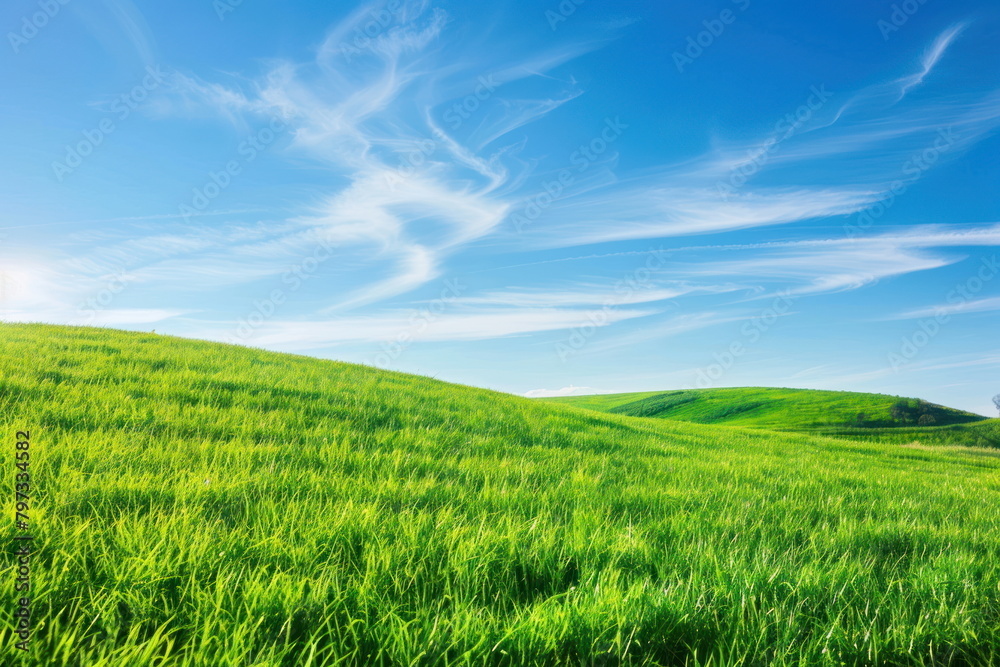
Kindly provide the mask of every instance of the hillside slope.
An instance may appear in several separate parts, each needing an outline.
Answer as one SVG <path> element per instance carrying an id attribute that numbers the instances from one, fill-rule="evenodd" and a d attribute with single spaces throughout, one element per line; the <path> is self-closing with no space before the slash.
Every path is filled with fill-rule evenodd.
<path id="1" fill-rule="evenodd" d="M 14 656 L 9 613 L 4 618 L 0 664 L 97 666 L 448 665 L 609 665 L 990 664 L 1000 660 L 1000 627 L 995 585 L 1000 579 L 1000 459 L 968 450 L 934 451 L 591 412 L 359 366 L 153 335 L 68 327 L 0 324 L 0 422 L 12 454 L 15 431 L 30 431 L 33 634 L 30 654 Z M 7 559 L 1 576 L 14 581 L 14 561 Z M 9 521 L 2 530 L 8 545 L 18 533 Z"/>
<path id="2" fill-rule="evenodd" d="M 715 389 L 670 391 L 550 398 L 540 400 L 602 412 L 648 418 L 675 420 L 706 424 L 721 424 L 893 444 L 939 447 L 946 446 L 1000 448 L 1000 421 L 916 399 L 868 393 L 772 388 L 722 388 Z M 904 414 L 894 414 L 893 405 L 906 403 Z"/>
<path id="3" fill-rule="evenodd" d="M 799 430 L 828 429 L 832 427 L 877 428 L 916 426 L 919 417 L 925 416 L 925 423 L 941 426 L 972 423 L 987 420 L 982 416 L 913 399 L 877 394 L 851 392 L 752 387 L 686 390 L 552 398 L 544 400 L 600 411 L 639 417 L 654 417 L 702 423 Z M 909 413 L 902 418 L 892 415 L 892 406 L 906 400 Z"/>

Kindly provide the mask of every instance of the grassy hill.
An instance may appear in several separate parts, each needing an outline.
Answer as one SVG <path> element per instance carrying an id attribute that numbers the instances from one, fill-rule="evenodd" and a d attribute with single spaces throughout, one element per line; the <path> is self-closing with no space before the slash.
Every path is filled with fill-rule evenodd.
<path id="1" fill-rule="evenodd" d="M 983 450 L 915 448 L 594 412 L 353 365 L 153 335 L 67 327 L 0 324 L 0 418 L 13 476 L 15 431 L 31 430 L 31 529 L 37 550 L 31 569 L 34 636 L 27 657 L 13 649 L 10 612 L 2 617 L 0 664 L 105 666 L 528 665 L 983 665 L 1000 663 L 1000 513 L 1000 459 Z M 1 576 L 13 583 L 16 568 L 8 555 Z M 9 520 L 2 529 L 8 546 L 17 533 Z"/>
<path id="2" fill-rule="evenodd" d="M 866 393 L 776 388 L 721 388 L 548 398 L 540 400 L 614 414 L 766 429 L 888 443 L 933 446 L 1000 447 L 1000 421 L 912 398 Z M 902 415 L 893 413 L 893 405 L 906 403 L 906 409 Z"/>
<path id="3" fill-rule="evenodd" d="M 940 426 L 971 423 L 986 420 L 982 416 L 913 399 L 903 399 L 893 396 L 852 392 L 773 388 L 722 388 L 553 398 L 545 400 L 601 411 L 633 416 L 666 418 L 701 423 L 802 430 L 841 427 L 879 428 L 917 425 L 918 418 L 926 415 L 925 421 Z M 892 407 L 902 400 L 907 402 L 910 413 L 906 418 L 893 417 Z"/>

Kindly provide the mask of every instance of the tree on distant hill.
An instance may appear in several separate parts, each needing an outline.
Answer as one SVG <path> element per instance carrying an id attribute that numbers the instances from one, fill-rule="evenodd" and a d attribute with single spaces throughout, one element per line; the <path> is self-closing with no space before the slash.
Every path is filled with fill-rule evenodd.
<path id="1" fill-rule="evenodd" d="M 993 401 L 999 413 L 1000 411 L 1000 393 L 993 398 Z"/>
<path id="2" fill-rule="evenodd" d="M 890 413 L 892 420 L 900 424 L 915 424 L 923 426 L 937 424 L 937 418 L 934 414 L 934 407 L 925 401 L 918 399 L 901 399 L 891 406 Z"/>
<path id="3" fill-rule="evenodd" d="M 890 409 L 890 415 L 894 422 L 905 424 L 916 421 L 917 417 L 916 405 L 911 405 L 911 401 L 905 399 L 901 399 L 892 405 Z"/>

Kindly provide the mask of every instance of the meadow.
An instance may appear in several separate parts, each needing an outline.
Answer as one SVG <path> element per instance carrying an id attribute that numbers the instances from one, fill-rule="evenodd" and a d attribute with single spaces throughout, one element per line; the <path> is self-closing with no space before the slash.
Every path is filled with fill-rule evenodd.
<path id="1" fill-rule="evenodd" d="M 914 399 L 878 394 L 852 392 L 759 387 L 742 387 L 580 396 L 546 399 L 551 402 L 563 403 L 594 410 L 634 416 L 655 417 L 710 424 L 723 424 L 787 430 L 803 430 L 842 427 L 878 428 L 915 425 L 915 421 L 893 416 L 892 407 L 904 401 L 914 414 L 923 413 L 929 416 L 935 425 L 943 426 L 988 421 L 982 416 Z"/>
<path id="2" fill-rule="evenodd" d="M 542 399 L 549 402 L 616 414 L 708 424 L 727 425 L 914 446 L 1000 448 L 1000 420 L 910 398 L 854 392 L 754 387 L 684 390 L 562 397 Z M 894 406 L 905 404 L 903 414 L 893 411 Z M 919 425 L 920 417 L 929 418 L 930 424 Z"/>
<path id="3" fill-rule="evenodd" d="M 1000 665 L 1000 452 L 988 448 L 920 446 L 611 413 L 545 402 L 355 365 L 143 333 L 40 325 L 0 324 L 0 431 L 7 440 L 7 480 L 13 480 L 15 431 L 31 432 L 32 608 L 33 632 L 28 653 L 15 650 L 11 614 L 0 628 L 0 662 L 6 665 L 137 666 L 500 665 Z M 8 554 L 0 574 L 12 609 L 15 562 Z M 8 546 L 15 538 L 12 492 L 9 519 L 1 529 Z"/>

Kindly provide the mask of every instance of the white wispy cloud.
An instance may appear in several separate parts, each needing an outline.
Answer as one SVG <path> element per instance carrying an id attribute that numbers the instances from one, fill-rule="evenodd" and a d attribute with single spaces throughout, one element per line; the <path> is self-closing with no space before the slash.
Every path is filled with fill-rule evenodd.
<path id="1" fill-rule="evenodd" d="M 967 313 L 990 312 L 1000 310 L 1000 296 L 970 300 L 962 300 L 955 303 L 949 303 L 908 311 L 894 315 L 891 319 L 897 320 L 918 319 L 936 317 L 944 317 Z"/>
<path id="2" fill-rule="evenodd" d="M 605 304 L 617 306 L 672 300 L 684 296 L 698 294 L 718 294 L 742 289 L 735 285 L 698 285 L 683 283 L 675 283 L 671 285 L 650 284 L 645 287 L 627 288 L 624 284 L 617 290 L 598 284 L 581 284 L 569 289 L 558 290 L 545 288 L 529 289 L 515 289 L 488 292 L 477 296 L 462 297 L 455 300 L 458 305 L 477 305 L 523 307 L 600 307 Z"/>
<path id="3" fill-rule="evenodd" d="M 910 89 L 927 81 L 965 26 L 960 24 L 942 32 L 919 60 L 915 72 L 865 89 L 847 97 L 829 93 L 837 102 L 817 106 L 805 122 L 780 124 L 772 135 L 750 142 L 718 142 L 710 151 L 691 159 L 581 193 L 579 189 L 564 196 L 544 212 L 544 224 L 528 225 L 524 234 L 531 243 L 541 248 L 564 247 L 617 241 L 716 233 L 785 224 L 858 213 L 886 197 L 895 181 L 914 179 L 933 165 L 921 159 L 931 147 L 937 149 L 932 162 L 964 152 L 1000 127 L 1000 90 L 984 94 L 942 97 L 929 96 L 907 106 L 899 103 Z M 784 187 L 761 185 L 760 176 L 780 174 Z M 750 166 L 745 179 L 739 172 Z"/>
<path id="4" fill-rule="evenodd" d="M 941 33 L 923 55 L 921 62 L 921 70 L 900 80 L 900 98 L 904 97 L 913 88 L 923 83 L 933 70 L 947 50 L 950 45 L 961 33 L 966 27 L 966 23 L 960 23 L 948 28 Z"/>
<path id="5" fill-rule="evenodd" d="M 951 355 L 928 360 L 911 362 L 905 368 L 908 372 L 926 372 L 947 371 L 962 368 L 1000 367 L 1000 351 L 993 351 L 985 354 L 979 353 L 959 355 Z"/>
<path id="6" fill-rule="evenodd" d="M 448 14 L 423 2 L 407 2 L 394 17 L 395 26 L 376 36 L 361 52 L 351 46 L 353 27 L 376 6 L 361 7 L 329 30 L 314 63 L 278 62 L 257 78 L 231 87 L 182 76 L 178 81 L 180 98 L 242 120 L 259 115 L 278 116 L 291 125 L 292 147 L 326 163 L 344 183 L 294 224 L 319 229 L 334 243 L 369 255 L 369 283 L 336 296 L 325 312 L 342 312 L 403 295 L 443 275 L 448 256 L 499 231 L 503 222 L 535 194 L 527 186 L 528 168 L 516 168 L 498 141 L 516 129 L 543 117 L 582 94 L 576 84 L 555 86 L 548 97 L 509 97 L 502 86 L 527 77 L 536 77 L 602 45 L 602 40 L 552 45 L 547 50 L 506 63 L 496 58 L 475 69 L 442 57 Z M 945 123 L 955 130 L 958 149 L 970 146 L 1000 122 L 1000 97 L 973 100 L 925 100 L 907 109 L 893 106 L 912 88 L 927 81 L 965 26 L 960 24 L 941 32 L 921 57 L 914 72 L 862 90 L 835 107 L 818 108 L 814 116 L 791 131 L 743 146 L 719 145 L 700 157 L 622 180 L 608 177 L 614 155 L 605 156 L 576 188 L 545 211 L 544 225 L 529 226 L 523 235 L 529 246 L 546 248 L 724 232 L 848 215 L 862 211 L 882 198 L 914 141 Z M 692 274 L 765 276 L 805 281 L 800 293 L 850 289 L 885 277 L 944 266 L 950 260 L 883 238 L 881 243 L 858 246 L 829 243 L 819 252 L 773 251 L 765 257 L 725 263 Z M 780 141 L 781 147 L 761 165 L 761 171 L 788 166 L 802 172 L 839 158 L 855 160 L 854 183 L 808 183 L 783 187 L 746 186 L 730 196 L 720 196 L 719 184 Z M 476 117 L 447 130 L 437 119 L 447 104 L 478 88 L 487 87 L 491 96 Z"/>
<path id="7" fill-rule="evenodd" d="M 858 244 L 846 243 L 824 247 L 821 252 L 787 250 L 763 253 L 756 257 L 694 265 L 687 269 L 688 273 L 705 277 L 728 276 L 782 283 L 791 295 L 820 294 L 859 288 L 885 278 L 943 267 L 961 260 L 912 250 L 887 243 L 880 243 L 876 240 L 867 240 Z M 769 294 L 762 294 L 756 298 L 768 298 Z"/>
<path id="8" fill-rule="evenodd" d="M 408 342 L 428 342 L 485 340 L 539 332 L 571 329 L 586 321 L 587 312 L 576 309 L 542 308 L 509 309 L 505 308 L 449 313 L 433 317 L 421 317 L 418 312 L 398 310 L 365 316 L 354 316 L 316 321 L 268 321 L 258 328 L 249 342 L 255 345 L 269 346 L 285 350 L 314 350 L 352 343 L 368 344 L 379 341 L 394 341 L 403 333 L 409 337 Z M 658 311 L 635 309 L 615 309 L 607 314 L 607 324 L 652 315 Z M 217 340 L 229 340 L 229 331 L 204 329 L 204 337 Z"/>
<path id="9" fill-rule="evenodd" d="M 157 61 L 155 41 L 142 13 L 131 0 L 100 0 L 96 2 L 74 5 L 71 10 L 98 42 L 109 52 L 116 55 L 124 62 L 135 60 L 144 65 L 155 65 Z"/>
<path id="10" fill-rule="evenodd" d="M 752 141 L 720 142 L 690 159 L 619 177 L 614 150 L 593 161 L 568 192 L 544 211 L 544 218 L 513 240 L 506 222 L 539 192 L 535 167 L 543 158 L 534 154 L 518 131 L 571 105 L 585 93 L 576 80 L 561 80 L 554 69 L 607 43 L 608 38 L 549 44 L 533 53 L 493 51 L 463 58 L 449 38 L 450 15 L 424 0 L 408 0 L 392 15 L 392 24 L 360 49 L 354 43 L 355 27 L 379 5 L 363 5 L 329 29 L 311 61 L 271 61 L 259 76 L 212 81 L 180 72 L 156 100 L 161 113 L 217 115 L 243 130 L 277 118 L 289 127 L 281 149 L 326 171 L 330 180 L 308 205 L 265 225 L 228 221 L 202 229 L 149 230 L 139 238 L 89 237 L 90 252 L 44 275 L 11 268 L 8 309 L 19 314 L 62 311 L 79 296 L 61 287 L 79 276 L 92 281 L 124 265 L 136 285 L 166 291 L 173 285 L 221 290 L 283 274 L 320 245 L 336 248 L 337 259 L 325 268 L 348 278 L 326 291 L 312 318 L 266 321 L 254 335 L 254 343 L 303 350 L 388 339 L 412 327 L 412 311 L 371 309 L 448 274 L 450 259 L 477 243 L 534 250 L 643 239 L 715 234 L 851 215 L 882 199 L 904 160 L 946 126 L 953 132 L 952 153 L 970 148 L 1000 125 L 1000 93 L 938 97 L 931 88 L 965 24 L 944 30 L 917 59 L 912 72 L 834 99 L 792 130 L 776 131 Z M 593 351 L 676 334 L 732 320 L 733 291 L 746 290 L 763 299 L 779 286 L 801 296 L 855 289 L 881 279 L 944 267 L 962 259 L 957 247 L 999 244 L 1000 225 L 957 230 L 936 226 L 869 234 L 860 239 L 814 238 L 798 241 L 678 248 L 715 250 L 713 262 L 682 256 L 669 265 L 669 280 L 623 295 L 590 279 L 555 286 L 526 284 L 457 297 L 451 312 L 427 324 L 416 338 L 429 341 L 476 340 L 567 329 L 583 323 L 588 309 L 614 303 L 609 323 L 663 314 L 663 302 L 695 295 L 712 298 L 703 310 L 660 320 L 642 330 L 593 342 Z M 786 173 L 786 178 L 748 182 L 725 197 L 719 188 L 749 164 L 760 174 Z M 121 309 L 105 311 L 106 321 L 178 316 L 181 309 Z M 475 95 L 476 113 L 449 117 L 447 110 Z M 171 214 L 130 218 L 137 226 L 171 221 Z M 993 306 L 987 299 L 968 308 Z"/>
<path id="11" fill-rule="evenodd" d="M 524 393 L 524 397 L 535 398 L 573 396 L 594 394 L 599 392 L 589 387 L 578 387 L 571 385 L 557 390 L 540 389 L 530 390 Z"/>
<path id="12" fill-rule="evenodd" d="M 64 270 L 56 268 L 44 257 L 12 259 L 4 256 L 0 261 L 0 319 L 15 322 L 43 322 L 99 326 L 124 326 L 159 322 L 190 313 L 188 309 L 115 307 L 117 296 L 128 288 L 133 278 L 123 272 L 101 273 L 98 264 L 78 261 L 85 269 L 68 282 Z"/>
<path id="13" fill-rule="evenodd" d="M 602 337 L 589 342 L 577 353 L 582 356 L 599 356 L 616 350 L 629 349 L 646 343 L 663 341 L 671 337 L 728 323 L 746 320 L 747 316 L 710 311 L 700 311 L 666 315 L 661 314 L 658 318 L 650 318 L 650 323 L 643 322 L 642 328 L 626 333 L 620 333 L 615 330 L 610 330 Z"/>
<path id="14" fill-rule="evenodd" d="M 655 181 L 645 180 L 609 192 L 605 191 L 568 199 L 546 215 L 545 223 L 527 232 L 539 247 L 562 247 L 620 241 L 717 233 L 849 214 L 862 210 L 879 199 L 880 193 L 869 190 L 808 188 L 755 190 L 724 201 L 713 183 L 697 185 L 675 185 L 682 177 L 664 175 Z"/>
<path id="15" fill-rule="evenodd" d="M 70 323 L 81 323 L 93 326 L 113 327 L 146 324 L 157 323 L 190 314 L 195 311 L 178 309 L 142 308 L 119 308 L 113 309 L 96 310 L 92 318 L 87 314 L 71 319 Z"/>
<path id="16" fill-rule="evenodd" d="M 886 278 L 948 266 L 964 259 L 964 255 L 953 252 L 944 253 L 942 249 L 1000 246 L 1000 224 L 955 228 L 949 226 L 929 225 L 894 229 L 857 238 L 821 238 L 741 244 L 725 244 L 669 247 L 658 251 L 671 256 L 669 274 L 671 278 L 696 284 L 730 285 L 733 289 L 719 289 L 720 293 L 764 284 L 779 283 L 795 295 L 813 295 L 862 287 Z M 530 265 L 557 262 L 591 261 L 647 253 L 642 251 L 585 255 L 538 262 Z M 713 251 L 713 262 L 705 262 L 685 258 L 686 253 L 701 253 Z M 770 291 L 760 289 L 754 298 L 761 299 L 774 296 Z"/>
<path id="17" fill-rule="evenodd" d="M 409 292 L 441 275 L 444 259 L 463 247 L 492 233 L 506 217 L 510 203 L 498 192 L 524 177 L 504 162 L 510 147 L 499 142 L 513 131 L 542 118 L 581 93 L 575 86 L 550 79 L 551 95 L 512 100 L 497 89 L 524 78 L 544 76 L 547 71 L 599 46 L 601 42 L 552 45 L 542 52 L 502 62 L 448 60 L 443 35 L 449 24 L 448 13 L 425 2 L 409 1 L 393 12 L 392 25 L 359 47 L 354 38 L 357 23 L 381 7 L 366 4 L 329 30 L 312 63 L 278 62 L 257 78 L 227 85 L 178 75 L 173 94 L 178 111 L 209 108 L 237 124 L 248 124 L 255 117 L 277 117 L 290 126 L 291 149 L 326 164 L 338 186 L 295 222 L 322 229 L 331 242 L 369 255 L 370 284 L 338 297 L 330 310 L 356 308 Z M 446 128 L 438 119 L 448 103 L 474 92 L 493 98 L 476 102 L 484 107 L 477 117 Z"/>

